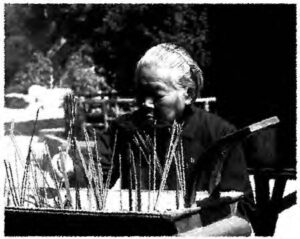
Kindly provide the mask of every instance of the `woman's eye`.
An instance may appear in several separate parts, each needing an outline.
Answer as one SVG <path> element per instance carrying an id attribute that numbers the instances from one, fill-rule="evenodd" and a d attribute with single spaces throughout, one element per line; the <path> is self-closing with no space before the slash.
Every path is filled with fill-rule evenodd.
<path id="1" fill-rule="evenodd" d="M 154 99 L 154 103 L 157 105 L 163 103 L 165 98 L 165 96 L 160 96 Z"/>
<path id="2" fill-rule="evenodd" d="M 155 102 L 160 100 L 165 96 L 159 95 L 155 95 L 157 96 L 153 96 L 155 97 L 153 98 Z"/>

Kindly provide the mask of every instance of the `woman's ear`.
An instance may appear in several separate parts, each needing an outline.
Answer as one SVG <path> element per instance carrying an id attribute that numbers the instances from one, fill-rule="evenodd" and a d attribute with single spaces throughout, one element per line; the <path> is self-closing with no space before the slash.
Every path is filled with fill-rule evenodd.
<path id="1" fill-rule="evenodd" d="M 191 104 L 193 99 L 192 94 L 192 89 L 186 89 L 185 94 L 185 103 L 186 105 L 190 105 Z"/>
<path id="2" fill-rule="evenodd" d="M 184 94 L 185 100 L 184 98 L 184 102 L 186 105 L 190 105 L 192 102 L 192 97 L 190 93 L 189 95 L 189 90 L 187 89 Z"/>

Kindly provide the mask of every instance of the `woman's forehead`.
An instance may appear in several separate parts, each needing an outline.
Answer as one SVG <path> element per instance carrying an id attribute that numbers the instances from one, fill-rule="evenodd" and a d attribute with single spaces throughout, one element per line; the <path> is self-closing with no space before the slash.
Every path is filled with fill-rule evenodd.
<path id="1" fill-rule="evenodd" d="M 167 87 L 177 88 L 178 86 L 178 78 L 179 78 L 178 74 L 176 70 L 161 66 L 153 65 L 145 65 L 147 66 L 142 66 L 139 71 L 138 80 L 140 84 L 155 84 L 164 85 Z"/>

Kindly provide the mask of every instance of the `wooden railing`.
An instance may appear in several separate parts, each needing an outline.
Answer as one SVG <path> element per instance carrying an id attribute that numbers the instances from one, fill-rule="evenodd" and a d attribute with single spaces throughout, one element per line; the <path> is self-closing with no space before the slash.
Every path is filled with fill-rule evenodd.
<path id="1" fill-rule="evenodd" d="M 82 106 L 86 115 L 86 123 L 85 121 L 86 126 L 100 127 L 107 128 L 110 122 L 121 115 L 126 113 L 131 112 L 137 108 L 135 99 L 133 98 L 109 97 L 105 97 L 97 96 L 92 98 L 82 97 L 80 103 Z M 207 111 L 211 111 L 211 105 L 216 102 L 216 97 L 207 97 L 205 98 L 196 98 L 195 104 L 200 106 Z"/>

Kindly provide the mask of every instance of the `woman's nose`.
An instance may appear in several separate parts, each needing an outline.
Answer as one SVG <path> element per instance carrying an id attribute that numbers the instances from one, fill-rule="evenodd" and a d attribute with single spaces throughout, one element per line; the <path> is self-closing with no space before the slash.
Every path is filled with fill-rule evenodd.
<path id="1" fill-rule="evenodd" d="M 148 108 L 154 109 L 154 103 L 152 98 L 148 97 L 144 100 L 143 105 L 144 106 Z"/>

